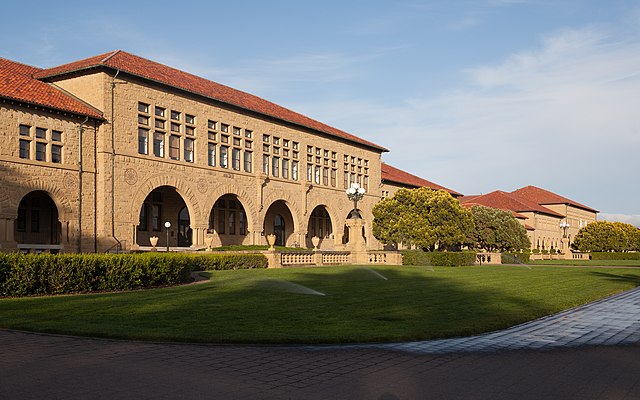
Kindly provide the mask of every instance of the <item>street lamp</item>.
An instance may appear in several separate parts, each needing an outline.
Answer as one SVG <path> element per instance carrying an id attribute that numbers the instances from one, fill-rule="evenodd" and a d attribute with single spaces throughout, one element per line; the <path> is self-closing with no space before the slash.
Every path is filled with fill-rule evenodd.
<path id="1" fill-rule="evenodd" d="M 169 252 L 169 229 L 171 226 L 171 224 L 168 220 L 164 225 L 167 230 L 166 234 L 167 236 L 166 247 L 166 251 Z"/>
<path id="2" fill-rule="evenodd" d="M 354 201 L 354 207 L 351 213 L 350 218 L 355 219 L 360 219 L 360 216 L 357 210 L 357 205 L 358 201 L 363 199 L 366 190 L 362 187 L 355 181 L 346 191 L 348 199 Z"/>
<path id="3" fill-rule="evenodd" d="M 567 220 L 562 220 L 564 221 L 561 221 L 559 226 L 563 229 L 563 238 L 567 238 L 567 230 L 568 230 L 570 226 L 568 222 L 565 221 Z"/>

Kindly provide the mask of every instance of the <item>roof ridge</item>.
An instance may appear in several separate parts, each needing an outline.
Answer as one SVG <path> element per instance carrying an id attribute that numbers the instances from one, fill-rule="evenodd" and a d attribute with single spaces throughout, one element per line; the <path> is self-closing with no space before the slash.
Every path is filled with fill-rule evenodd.
<path id="1" fill-rule="evenodd" d="M 119 49 L 114 51 L 102 60 L 100 62 L 101 64 L 105 63 L 113 57 L 122 51 L 122 50 Z"/>
<path id="2" fill-rule="evenodd" d="M 17 64 L 28 67 L 33 68 L 38 70 L 38 72 L 43 70 L 43 68 L 35 66 L 21 62 L 9 59 L 5 57 L 0 57 L 0 60 L 4 60 L 9 62 L 12 63 Z"/>

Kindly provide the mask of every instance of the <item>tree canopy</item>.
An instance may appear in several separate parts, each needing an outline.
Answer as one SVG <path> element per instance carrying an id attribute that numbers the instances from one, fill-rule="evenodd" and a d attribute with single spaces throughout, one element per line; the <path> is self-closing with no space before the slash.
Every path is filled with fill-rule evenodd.
<path id="1" fill-rule="evenodd" d="M 467 239 L 467 244 L 472 247 L 489 251 L 512 251 L 526 249 L 530 248 L 530 241 L 523 225 L 516 220 L 510 212 L 493 208 L 481 206 L 475 206 L 470 209 L 475 223 L 475 228 L 469 231 Z"/>
<path id="2" fill-rule="evenodd" d="M 640 251 L 640 229 L 630 224 L 618 222 L 597 221 L 582 228 L 574 238 L 573 246 L 578 250 L 583 251 L 614 251 L 618 252 L 627 251 Z"/>
<path id="3" fill-rule="evenodd" d="M 416 189 L 399 189 L 393 197 L 385 199 L 376 205 L 373 209 L 373 235 L 384 244 L 394 245 L 400 243 L 407 245 L 413 245 L 424 250 L 433 250 L 437 248 L 450 248 L 462 245 L 465 241 L 468 231 L 473 228 L 473 219 L 470 212 L 462 207 L 449 193 L 443 190 L 433 190 L 427 187 Z"/>

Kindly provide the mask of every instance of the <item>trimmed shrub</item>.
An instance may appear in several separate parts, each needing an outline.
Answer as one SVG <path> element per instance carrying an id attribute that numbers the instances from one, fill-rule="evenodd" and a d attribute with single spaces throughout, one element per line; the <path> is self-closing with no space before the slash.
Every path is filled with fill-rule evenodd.
<path id="1" fill-rule="evenodd" d="M 64 254 L 60 255 L 40 254 L 0 254 L 0 297 L 71 293 L 101 291 L 127 290 L 189 282 L 191 271 L 235 269 L 267 268 L 267 258 L 259 254 L 219 254 L 205 255 L 148 253 L 144 254 L 123 254 L 119 255 L 101 254 Z"/>
<path id="2" fill-rule="evenodd" d="M 500 254 L 502 255 L 501 262 L 503 264 L 524 264 L 529 263 L 530 259 L 530 252 L 504 252 Z"/>
<path id="3" fill-rule="evenodd" d="M 591 252 L 591 260 L 640 260 L 640 252 Z"/>
<path id="4" fill-rule="evenodd" d="M 401 252 L 403 255 L 403 265 L 409 265 L 426 266 L 430 265 L 437 266 L 451 266 L 449 267 L 474 265 L 476 257 L 476 253 L 467 251 L 463 252 L 425 252 L 421 250 L 405 250 Z"/>

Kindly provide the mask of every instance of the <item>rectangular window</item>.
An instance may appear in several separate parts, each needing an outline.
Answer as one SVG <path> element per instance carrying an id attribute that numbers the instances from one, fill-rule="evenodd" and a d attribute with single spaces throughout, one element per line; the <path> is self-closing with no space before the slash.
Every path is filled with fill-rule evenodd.
<path id="1" fill-rule="evenodd" d="M 275 145 L 279 145 L 280 141 L 280 138 L 276 137 L 274 137 L 273 140 L 273 144 Z"/>
<path id="2" fill-rule="evenodd" d="M 234 148 L 232 150 L 232 168 L 239 171 L 240 169 L 240 149 Z"/>
<path id="3" fill-rule="evenodd" d="M 46 139 L 46 129 L 42 128 L 36 127 L 36 138 L 45 139 Z"/>
<path id="4" fill-rule="evenodd" d="M 181 125 L 177 123 L 173 123 L 173 121 L 170 125 L 170 130 L 173 132 L 180 132 L 180 129 Z"/>
<path id="5" fill-rule="evenodd" d="M 25 232 L 26 230 L 26 218 L 27 216 L 26 209 L 22 208 L 18 208 L 17 227 L 17 231 L 20 232 Z"/>
<path id="6" fill-rule="evenodd" d="M 174 160 L 179 160 L 180 148 L 180 136 L 172 135 L 170 135 L 169 140 L 169 157 Z"/>
<path id="7" fill-rule="evenodd" d="M 195 124 L 195 116 L 187 114 L 185 116 L 185 122 L 188 124 Z"/>
<path id="8" fill-rule="evenodd" d="M 252 148 L 252 142 L 247 140 L 245 140 L 245 148 L 250 149 Z"/>
<path id="9" fill-rule="evenodd" d="M 192 136 L 195 135 L 195 129 L 194 127 L 186 126 L 185 129 L 185 134 L 188 135 Z"/>
<path id="10" fill-rule="evenodd" d="M 51 162 L 56 163 L 62 163 L 62 146 L 58 145 L 52 145 L 51 148 Z"/>
<path id="11" fill-rule="evenodd" d="M 299 144 L 298 142 L 294 142 L 292 143 L 292 147 L 294 150 L 298 150 Z"/>
<path id="12" fill-rule="evenodd" d="M 228 149 L 230 149 L 226 146 L 221 146 L 220 149 L 220 154 L 219 163 L 220 167 L 224 168 L 228 168 Z"/>
<path id="13" fill-rule="evenodd" d="M 369 184 L 369 178 L 368 176 L 364 176 L 364 179 L 363 186 L 365 190 L 368 190 Z"/>
<path id="14" fill-rule="evenodd" d="M 289 177 L 289 160 L 287 159 L 283 159 L 282 162 L 282 178 L 288 179 Z"/>
<path id="15" fill-rule="evenodd" d="M 216 144 L 212 143 L 208 143 L 208 165 L 211 166 L 215 166 L 216 164 Z"/>
<path id="16" fill-rule="evenodd" d="M 324 168 L 322 174 L 323 181 L 323 185 L 328 186 L 329 182 L 329 172 L 328 168 Z"/>
<path id="17" fill-rule="evenodd" d="M 148 116 L 140 115 L 138 117 L 138 124 L 145 125 L 149 125 L 149 120 L 150 118 Z"/>
<path id="18" fill-rule="evenodd" d="M 20 158 L 25 159 L 30 159 L 30 146 L 31 142 L 27 140 L 21 140 L 19 141 L 20 151 L 20 155 L 19 153 Z"/>
<path id="19" fill-rule="evenodd" d="M 252 131 L 250 130 L 246 130 L 245 128 L 245 138 L 252 138 Z"/>
<path id="20" fill-rule="evenodd" d="M 283 139 L 283 147 L 284 147 L 288 148 L 289 146 L 290 141 L 286 139 Z"/>
<path id="21" fill-rule="evenodd" d="M 161 231 L 162 226 L 161 213 L 161 206 L 158 204 L 152 204 L 151 208 L 152 212 L 151 218 L 152 220 L 152 227 L 153 231 Z"/>
<path id="22" fill-rule="evenodd" d="M 293 157 L 294 159 L 298 159 L 299 153 L 297 151 L 293 151 Z"/>
<path id="23" fill-rule="evenodd" d="M 161 107 L 155 107 L 155 115 L 159 117 L 165 117 L 165 109 Z"/>
<path id="24" fill-rule="evenodd" d="M 211 132 L 210 130 L 208 133 L 208 139 L 210 140 L 217 141 L 217 136 L 216 132 Z"/>
<path id="25" fill-rule="evenodd" d="M 141 128 L 139 128 L 138 131 L 138 150 L 139 154 L 148 154 L 148 146 L 149 134 L 149 130 Z"/>
<path id="26" fill-rule="evenodd" d="M 298 179 L 298 163 L 297 161 L 293 161 L 292 163 L 291 174 L 292 179 L 297 181 Z"/>
<path id="27" fill-rule="evenodd" d="M 314 181 L 316 184 L 320 184 L 320 182 L 321 168 L 317 166 L 315 168 L 315 179 Z"/>
<path id="28" fill-rule="evenodd" d="M 349 188 L 349 184 L 348 179 L 349 181 L 349 176 L 348 172 L 344 172 L 344 189 L 348 189 Z"/>
<path id="29" fill-rule="evenodd" d="M 268 135 L 264 135 L 262 136 L 263 142 L 267 142 L 267 144 L 270 140 L 270 136 Z"/>
<path id="30" fill-rule="evenodd" d="M 246 217 L 244 211 L 240 211 L 238 212 L 239 218 L 239 234 L 242 235 L 246 235 L 247 231 L 246 222 Z"/>
<path id="31" fill-rule="evenodd" d="M 149 113 L 149 104 L 147 104 L 139 102 L 138 105 L 138 111 L 141 112 L 145 113 Z"/>
<path id="32" fill-rule="evenodd" d="M 32 209 L 31 212 L 31 224 L 30 228 L 31 228 L 30 232 L 40 232 L 39 225 L 40 227 L 40 214 L 39 210 L 36 210 Z"/>
<path id="33" fill-rule="evenodd" d="M 332 187 L 336 187 L 337 183 L 337 171 L 334 169 L 332 169 L 331 172 L 331 185 Z"/>
<path id="34" fill-rule="evenodd" d="M 170 118 L 173 120 L 180 121 L 181 113 L 176 111 L 171 111 Z"/>
<path id="35" fill-rule="evenodd" d="M 193 162 L 194 160 L 194 139 L 185 138 L 184 141 L 184 161 L 189 162 Z"/>
<path id="36" fill-rule="evenodd" d="M 229 129 L 229 125 L 225 124 L 221 124 L 220 126 L 220 130 L 223 132 L 228 133 Z"/>
<path id="37" fill-rule="evenodd" d="M 221 135 L 221 139 L 222 143 L 229 143 L 229 136 L 227 135 Z"/>
<path id="38" fill-rule="evenodd" d="M 233 134 L 237 136 L 241 136 L 241 129 L 237 127 L 233 127 Z"/>
<path id="39" fill-rule="evenodd" d="M 269 173 L 269 158 L 271 158 L 267 155 L 263 155 L 263 170 L 262 168 L 263 173 L 268 175 Z"/>
<path id="40" fill-rule="evenodd" d="M 235 235 L 236 231 L 236 226 L 235 215 L 236 215 L 235 211 L 229 211 L 228 216 L 229 234 Z"/>
<path id="41" fill-rule="evenodd" d="M 233 141 L 233 145 L 236 146 L 240 147 L 241 145 L 241 139 L 237 138 L 234 138 Z"/>
<path id="42" fill-rule="evenodd" d="M 219 210 L 218 211 L 218 234 L 225 234 L 225 211 L 221 209 Z"/>
<path id="43" fill-rule="evenodd" d="M 244 171 L 249 173 L 252 172 L 252 152 L 246 151 L 244 153 Z"/>
<path id="44" fill-rule="evenodd" d="M 216 130 L 216 128 L 217 122 L 212 120 L 208 120 L 208 129 L 212 130 Z"/>
<path id="45" fill-rule="evenodd" d="M 311 164 L 307 164 L 307 181 L 313 181 L 313 167 Z"/>
<path id="46" fill-rule="evenodd" d="M 61 142 L 62 140 L 62 132 L 60 131 L 52 130 L 51 135 L 51 140 L 57 142 Z"/>
<path id="47" fill-rule="evenodd" d="M 148 208 L 149 208 L 148 204 L 144 203 L 143 204 L 140 211 L 139 220 L 138 230 L 141 231 L 147 231 L 148 229 Z"/>
<path id="48" fill-rule="evenodd" d="M 41 161 L 46 161 L 46 149 L 47 145 L 46 143 L 36 142 L 36 160 Z"/>
<path id="49" fill-rule="evenodd" d="M 159 129 L 165 129 L 165 121 L 163 120 L 155 119 L 155 124 L 154 126 Z"/>
<path id="50" fill-rule="evenodd" d="M 30 126 L 24 125 L 19 125 L 19 134 L 22 136 L 30 136 Z"/>
<path id="51" fill-rule="evenodd" d="M 153 149 L 154 155 L 157 157 L 164 157 L 164 146 L 165 134 L 160 132 L 154 132 Z"/>
<path id="52" fill-rule="evenodd" d="M 277 177 L 279 176 L 279 164 L 280 160 L 279 157 L 273 157 L 272 160 L 272 176 Z"/>

